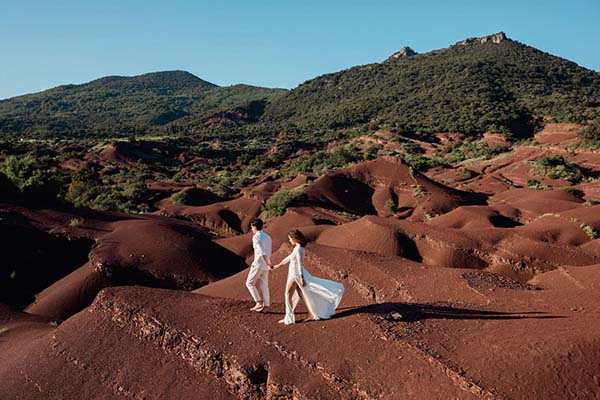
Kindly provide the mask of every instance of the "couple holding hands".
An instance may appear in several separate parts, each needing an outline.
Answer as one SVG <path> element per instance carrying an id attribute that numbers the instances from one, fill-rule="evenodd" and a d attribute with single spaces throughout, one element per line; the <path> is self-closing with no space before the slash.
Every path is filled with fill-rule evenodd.
<path id="1" fill-rule="evenodd" d="M 275 265 L 271 264 L 272 242 L 271 237 L 263 229 L 263 221 L 255 218 L 251 223 L 254 258 L 246 283 L 247 287 L 256 303 L 252 311 L 261 312 L 270 305 L 268 276 L 270 271 L 278 268 L 285 264 L 289 264 L 285 294 L 285 317 L 278 322 L 286 325 L 295 324 L 294 310 L 301 297 L 309 311 L 310 317 L 304 321 L 327 319 L 334 315 L 335 311 L 341 300 L 344 290 L 344 284 L 312 276 L 304 267 L 303 262 L 305 251 L 305 247 L 308 241 L 298 229 L 288 232 L 288 239 L 294 248 L 290 254 L 279 263 Z M 263 297 L 256 288 L 257 282 Z"/>

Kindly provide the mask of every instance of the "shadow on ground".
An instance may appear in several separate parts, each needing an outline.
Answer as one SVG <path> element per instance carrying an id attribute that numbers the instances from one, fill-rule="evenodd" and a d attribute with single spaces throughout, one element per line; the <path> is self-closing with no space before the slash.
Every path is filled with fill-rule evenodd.
<path id="1" fill-rule="evenodd" d="M 339 311 L 333 318 L 342 318 L 357 314 L 373 314 L 380 315 L 388 319 L 406 322 L 411 322 L 429 319 L 459 319 L 463 320 L 470 319 L 503 320 L 508 319 L 525 319 L 529 318 L 540 319 L 563 318 L 565 316 L 551 315 L 541 312 L 503 312 L 469 309 L 426 304 L 412 304 L 392 302 L 355 307 L 348 307 Z"/>

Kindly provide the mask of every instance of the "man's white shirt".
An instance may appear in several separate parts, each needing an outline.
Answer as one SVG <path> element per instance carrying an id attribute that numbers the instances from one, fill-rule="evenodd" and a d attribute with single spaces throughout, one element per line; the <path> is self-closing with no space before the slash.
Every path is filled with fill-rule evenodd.
<path id="1" fill-rule="evenodd" d="M 261 230 L 254 234 L 252 239 L 254 252 L 254 260 L 252 264 L 253 266 L 257 266 L 261 269 L 269 270 L 268 266 L 263 260 L 261 256 L 264 255 L 268 262 L 271 263 L 272 244 L 272 240 L 270 236 L 266 233 Z"/>

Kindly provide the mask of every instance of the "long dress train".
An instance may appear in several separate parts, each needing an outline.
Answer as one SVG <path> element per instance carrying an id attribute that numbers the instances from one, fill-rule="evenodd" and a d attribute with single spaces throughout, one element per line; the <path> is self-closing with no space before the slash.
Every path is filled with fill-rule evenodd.
<path id="1" fill-rule="evenodd" d="M 287 283 L 295 281 L 300 289 L 307 307 L 311 313 L 319 319 L 328 319 L 333 315 L 341 300 L 344 292 L 344 285 L 338 282 L 312 276 L 304 266 L 303 261 L 305 249 L 297 244 L 291 254 L 281 262 L 289 264 Z M 284 322 L 287 325 L 295 323 L 294 311 L 300 298 L 295 290 L 290 303 L 287 294 L 285 299 L 286 311 Z M 300 286 L 300 280 L 302 275 L 304 276 L 305 286 Z"/>

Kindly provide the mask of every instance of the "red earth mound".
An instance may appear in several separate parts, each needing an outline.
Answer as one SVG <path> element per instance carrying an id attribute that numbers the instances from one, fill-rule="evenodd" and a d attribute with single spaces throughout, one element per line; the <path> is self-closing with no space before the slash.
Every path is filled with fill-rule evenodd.
<path id="1" fill-rule="evenodd" d="M 94 268 L 91 263 L 87 263 L 68 275 L 52 284 L 36 295 L 36 300 L 26 308 L 26 312 L 37 315 L 59 320 L 64 320 L 90 305 L 99 291 L 104 288 L 115 285 L 110 275 L 101 270 Z"/>
<path id="2" fill-rule="evenodd" d="M 580 142 L 577 132 L 582 129 L 582 126 L 577 124 L 557 123 L 546 124 L 543 130 L 539 132 L 535 135 L 535 139 L 538 143 L 545 144 L 566 146 L 576 144 Z"/>
<path id="3" fill-rule="evenodd" d="M 159 212 L 162 215 L 170 217 L 179 217 L 187 219 L 199 224 L 223 236 L 230 236 L 250 231 L 250 221 L 260 215 L 262 206 L 262 201 L 242 196 L 236 199 L 226 201 L 198 207 L 173 205 L 167 206 Z"/>
<path id="4" fill-rule="evenodd" d="M 241 191 L 246 197 L 258 200 L 259 201 L 264 202 L 281 188 L 281 184 L 280 180 L 276 180 L 269 176 L 259 180 L 249 186 L 245 188 Z"/>
<path id="5" fill-rule="evenodd" d="M 324 245 L 355 250 L 365 251 L 388 256 L 399 256 L 431 266 L 481 269 L 488 263 L 471 249 L 476 248 L 481 248 L 482 244 L 474 237 L 470 237 L 466 235 L 458 235 L 452 230 L 443 230 L 420 223 L 370 216 L 366 216 L 356 221 L 333 228 L 323 232 L 317 239 L 317 243 Z"/>
<path id="6" fill-rule="evenodd" d="M 563 181 L 541 179 L 547 190 L 526 189 L 531 159 L 548 154 L 567 154 L 546 132 L 538 135 L 549 143 L 519 146 L 510 153 L 488 160 L 464 162 L 453 171 L 441 166 L 427 173 L 445 184 L 412 170 L 396 157 L 385 157 L 327 174 L 314 181 L 304 175 L 288 181 L 268 176 L 252 184 L 231 200 L 176 207 L 166 197 L 187 187 L 156 185 L 156 204 L 167 217 L 78 210 L 49 210 L 0 205 L 0 230 L 5 260 L 0 269 L 0 376 L 0 399 L 111 399 L 115 398 L 364 399 L 387 398 L 460 399 L 599 398 L 600 311 L 597 305 L 600 276 L 600 206 L 594 205 L 597 181 L 579 184 L 585 198 L 561 189 Z M 305 266 L 313 275 L 342 282 L 346 289 L 337 313 L 331 320 L 280 326 L 287 267 L 270 272 L 272 306 L 260 315 L 249 310 L 253 302 L 245 286 L 248 259 L 252 254 L 249 220 L 260 215 L 264 201 L 281 189 L 304 186 L 305 198 L 278 217 L 266 218 L 265 230 L 273 237 L 275 263 L 292 251 L 285 234 L 297 227 L 312 240 L 306 248 Z M 167 150 L 126 144 L 113 156 L 116 163 L 126 156 L 161 157 Z M 308 315 L 302 302 L 298 310 L 299 321 Z M 595 170 L 595 160 L 591 155 L 587 167 Z M 204 201 L 204 187 L 199 187 L 199 202 Z M 449 144 L 460 137 L 444 135 Z M 488 135 L 490 143 L 501 139 Z"/>
<path id="7" fill-rule="evenodd" d="M 308 176 L 303 174 L 301 174 L 290 180 L 282 182 L 281 187 L 285 189 L 294 189 L 307 184 L 310 182 L 311 177 Z"/>
<path id="8" fill-rule="evenodd" d="M 325 210 L 321 210 L 305 207 L 294 207 L 286 210 L 286 213 L 282 216 L 272 218 L 266 223 L 264 229 L 272 238 L 273 251 L 275 251 L 283 244 L 288 242 L 287 234 L 292 230 L 296 229 L 300 229 L 309 240 L 315 240 L 323 231 L 328 229 L 332 226 L 338 224 L 349 221 L 348 219 Z M 216 240 L 215 242 L 236 254 L 249 259 L 253 253 L 251 236 L 252 238 L 252 233 L 245 234 Z"/>
<path id="9" fill-rule="evenodd" d="M 596 263 L 600 254 L 580 247 L 592 240 L 578 224 L 568 221 L 545 218 L 529 225 L 521 226 L 513 223 L 507 218 L 499 221 L 510 223 L 509 227 L 488 227 L 465 229 L 437 226 L 435 218 L 426 224 L 368 216 L 353 222 L 329 229 L 319 235 L 317 243 L 341 248 L 365 251 L 383 255 L 396 255 L 432 266 L 443 267 L 481 269 L 488 268 L 492 271 L 497 271 L 519 280 L 527 280 L 537 273 L 554 269 L 565 263 L 576 265 L 587 265 Z M 437 217 L 447 221 L 446 217 Z"/>
<path id="10" fill-rule="evenodd" d="M 460 191 L 440 184 L 413 170 L 398 158 L 389 156 L 363 163 L 352 167 L 327 174 L 310 184 L 306 190 L 306 203 L 359 215 L 379 215 L 388 216 L 395 212 L 397 216 L 420 220 L 427 216 L 442 214 L 460 205 L 471 204 L 485 204 L 485 196 L 477 193 Z"/>
<path id="11" fill-rule="evenodd" d="M 176 150 L 171 148 L 166 142 L 156 141 L 113 141 L 102 149 L 98 155 L 91 153 L 86 154 L 86 159 L 92 161 L 129 164 L 136 163 L 140 161 L 144 163 L 153 163 L 160 159 L 174 159 L 177 155 Z"/>
<path id="12" fill-rule="evenodd" d="M 213 243 L 205 230 L 191 223 L 162 219 L 149 219 L 145 220 L 115 222 L 113 231 L 100 239 L 90 254 L 90 261 L 96 268 L 106 270 L 112 276 L 120 276 L 124 282 L 130 280 L 140 283 L 138 278 L 165 287 L 173 287 L 191 289 L 230 275 L 243 268 L 243 264 L 239 258 L 228 251 Z"/>
<path id="13" fill-rule="evenodd" d="M 4 214 L 0 229 L 6 229 L 2 236 L 6 237 L 11 250 L 4 255 L 9 262 L 2 271 L 2 302 L 21 307 L 27 307 L 28 312 L 57 319 L 64 319 L 89 305 L 99 290 L 108 286 L 134 284 L 190 290 L 230 275 L 245 268 L 244 259 L 213 242 L 206 230 L 192 223 L 155 217 L 135 218 L 98 223 L 98 220 L 81 218 L 81 225 L 71 229 L 72 234 L 86 235 L 91 231 L 95 236 L 95 246 L 89 239 L 47 233 L 38 227 L 33 225 L 21 214 L 13 212 Z M 69 219 L 59 213 L 54 213 L 54 222 L 65 219 L 65 225 L 70 225 L 73 218 Z M 39 224 L 48 223 L 47 217 L 36 213 L 31 216 L 40 219 Z M 35 249 L 30 257 L 23 259 L 22 253 Z M 110 220 L 118 215 L 105 215 Z"/>
<path id="14" fill-rule="evenodd" d="M 480 229 L 497 227 L 502 228 L 514 227 L 521 224 L 519 222 L 511 218 L 516 213 L 510 213 L 513 215 L 503 215 L 502 210 L 497 210 L 488 206 L 461 206 L 447 213 L 437 217 L 427 222 L 428 224 L 447 228 L 462 229 L 470 230 L 471 229 Z"/>
<path id="15" fill-rule="evenodd" d="M 189 206 L 203 206 L 223 201 L 223 199 L 209 190 L 199 187 L 190 187 L 180 188 L 177 190 L 172 190 L 166 191 L 164 187 L 160 187 L 155 190 L 155 195 L 148 201 L 159 209 L 164 209 L 174 205 L 170 196 L 177 192 L 184 192 L 186 200 L 185 204 Z"/>
<path id="16" fill-rule="evenodd" d="M 88 254 L 94 241 L 83 238 L 74 238 L 64 234 L 47 232 L 37 226 L 30 220 L 19 213 L 3 209 L 0 213 L 0 235 L 2 246 L 3 261 L 0 265 L 0 303 L 8 304 L 21 308 L 26 306 L 34 300 L 35 294 L 67 275 L 87 261 Z"/>
<path id="17" fill-rule="evenodd" d="M 540 215 L 551 213 L 558 213 L 583 207 L 583 200 L 566 191 L 561 189 L 546 190 L 524 189 L 516 189 L 508 190 L 490 197 L 489 203 L 494 206 L 498 204 L 507 204 L 519 210 L 525 218 L 535 218 Z"/>

